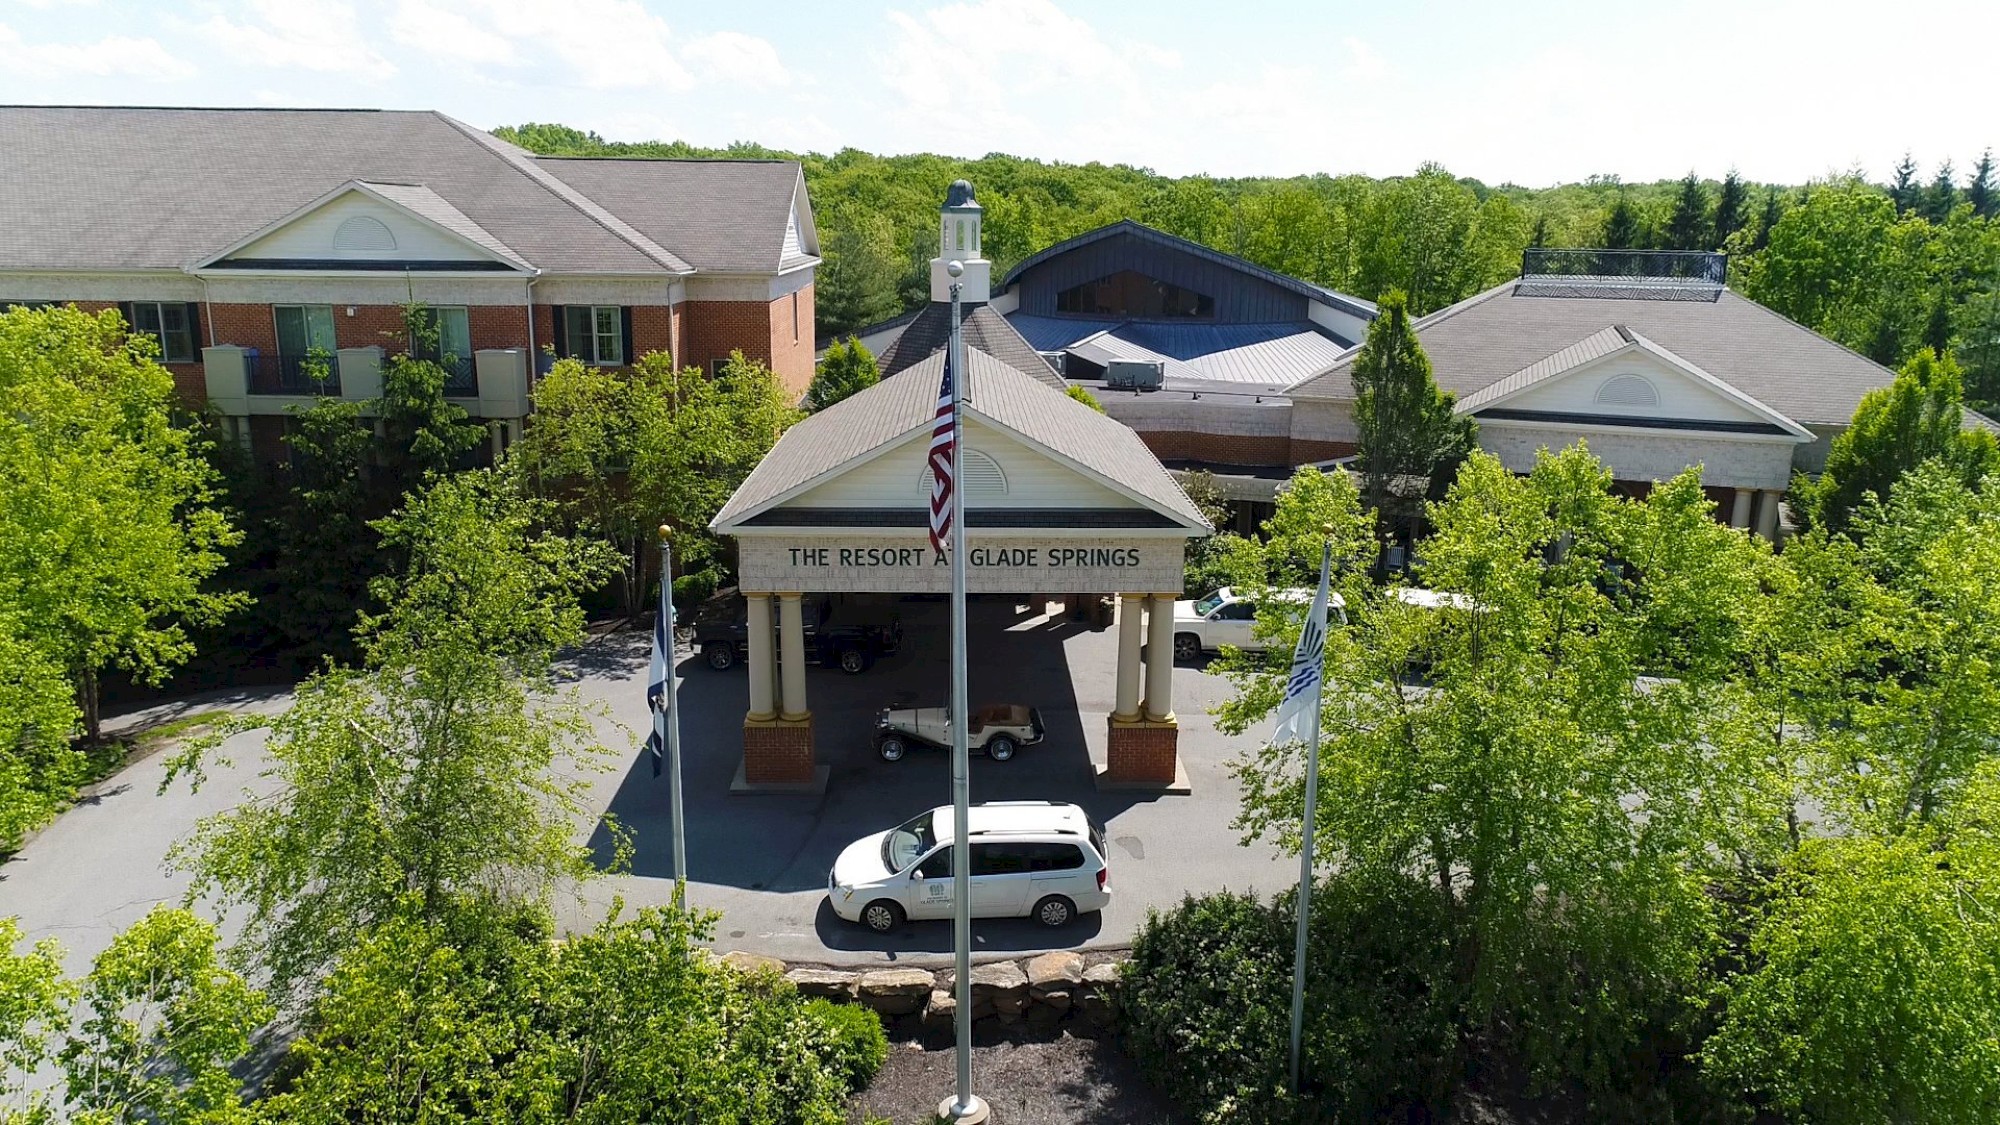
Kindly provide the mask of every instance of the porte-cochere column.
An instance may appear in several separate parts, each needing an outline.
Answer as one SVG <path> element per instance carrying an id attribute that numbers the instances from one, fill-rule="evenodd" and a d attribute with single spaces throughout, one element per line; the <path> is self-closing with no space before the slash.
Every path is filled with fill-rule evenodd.
<path id="1" fill-rule="evenodd" d="M 1178 721 L 1172 709 L 1173 609 L 1178 593 L 1120 595 L 1116 710 L 1108 719 L 1106 768 L 1097 780 L 1101 788 L 1185 791 L 1177 755 Z M 1146 612 L 1143 704 L 1139 698 L 1141 675 L 1139 656 L 1140 620 L 1142 606 Z"/>
<path id="2" fill-rule="evenodd" d="M 813 788 L 823 784 L 823 770 L 815 760 L 812 719 L 806 703 L 801 594 L 745 593 L 748 600 L 746 660 L 749 674 L 748 712 L 744 721 L 744 747 L 742 771 L 735 786 L 738 790 Z M 778 627 L 773 629 L 771 603 L 774 596 L 778 599 Z"/>

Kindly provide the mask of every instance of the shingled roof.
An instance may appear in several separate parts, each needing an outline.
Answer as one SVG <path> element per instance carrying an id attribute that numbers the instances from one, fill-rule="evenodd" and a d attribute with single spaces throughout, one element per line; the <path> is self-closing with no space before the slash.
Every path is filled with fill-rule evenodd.
<path id="1" fill-rule="evenodd" d="M 1133 430 L 1050 387 L 1040 376 L 1022 371 L 968 344 L 966 411 L 1075 464 L 1082 472 L 1191 528 L 1207 528 L 1206 519 Z M 940 352 L 800 422 L 787 431 L 732 496 L 710 525 L 718 531 L 733 526 L 874 452 L 933 424 L 944 357 Z"/>
<path id="2" fill-rule="evenodd" d="M 545 273 L 674 273 L 734 269 L 733 245 L 761 272 L 776 271 L 799 166 L 780 162 L 746 174 L 736 162 L 614 160 L 583 172 L 572 167 L 589 161 L 544 161 L 469 125 L 432 111 L 0 106 L 0 270 L 54 272 L 180 270 L 243 240 L 351 181 L 407 187 L 405 205 L 428 205 L 433 220 L 455 214 Z"/>
<path id="3" fill-rule="evenodd" d="M 1587 340 L 1610 346 L 1602 331 L 1621 324 L 1799 424 L 1845 425 L 1865 392 L 1893 381 L 1892 371 L 1732 291 L 1722 290 L 1714 301 L 1669 301 L 1580 296 L 1546 296 L 1517 292 L 1517 281 L 1510 281 L 1414 322 L 1416 334 L 1432 363 L 1438 386 L 1465 399 Z M 1326 371 L 1291 388 L 1294 399 L 1353 399 L 1352 367 L 1356 351 L 1349 351 Z"/>
<path id="4" fill-rule="evenodd" d="M 961 317 L 966 347 L 984 352 L 1018 371 L 1026 373 L 1061 391 L 1065 382 L 1008 321 L 985 304 L 961 305 Z M 950 305 L 945 302 L 932 302 L 923 307 L 876 359 L 885 378 L 909 368 L 942 351 L 948 343 L 950 332 Z"/>

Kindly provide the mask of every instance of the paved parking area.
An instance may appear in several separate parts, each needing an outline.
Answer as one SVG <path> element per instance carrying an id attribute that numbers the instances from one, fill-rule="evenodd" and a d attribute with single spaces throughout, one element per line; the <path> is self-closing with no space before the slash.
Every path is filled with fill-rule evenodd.
<path id="1" fill-rule="evenodd" d="M 824 796 L 730 796 L 726 790 L 737 763 L 748 682 L 741 668 L 715 673 L 690 656 L 681 663 L 690 899 L 723 913 L 716 944 L 796 959 L 917 961 L 951 954 L 949 921 L 910 922 L 895 934 L 878 935 L 838 919 L 826 904 L 824 888 L 830 864 L 845 844 L 951 800 L 948 754 L 918 751 L 894 765 L 878 760 L 871 745 L 875 710 L 884 705 L 940 705 L 948 694 L 948 604 L 942 601 L 901 601 L 905 650 L 859 676 L 812 668 L 807 682 L 818 756 L 833 772 Z M 1267 846 L 1244 847 L 1231 827 L 1240 793 L 1225 765 L 1246 742 L 1217 733 L 1206 709 L 1229 693 L 1228 682 L 1187 666 L 1175 670 L 1175 704 L 1182 723 L 1180 750 L 1194 792 L 1181 796 L 1097 792 L 1092 775 L 1104 760 L 1105 725 L 1114 697 L 1115 628 L 1092 630 L 1012 599 L 985 597 L 969 604 L 969 696 L 972 703 L 1021 702 L 1040 708 L 1048 729 L 1046 740 L 1002 764 L 973 756 L 970 777 L 973 801 L 1040 799 L 1076 802 L 1107 828 L 1113 905 L 1100 916 L 1085 916 L 1061 931 L 1048 931 L 1024 919 L 974 922 L 975 953 L 1126 943 L 1150 907 L 1173 905 L 1185 892 L 1228 889 L 1272 892 L 1294 875 Z M 636 760 L 603 803 L 636 837 L 633 871 L 593 891 L 594 901 L 621 893 L 629 903 L 662 902 L 672 895 L 667 784 Z M 608 700 L 620 720 L 637 727 L 646 720 L 639 692 L 631 688 Z M 646 653 L 635 646 L 627 656 L 638 675 Z"/>
<path id="2" fill-rule="evenodd" d="M 813 668 L 808 677 L 819 758 L 833 768 L 824 796 L 732 796 L 727 789 L 739 759 L 747 683 L 742 669 L 713 673 L 688 653 L 681 664 L 691 902 L 722 912 L 715 944 L 798 960 L 905 961 L 949 958 L 949 922 L 913 922 L 894 935 L 877 935 L 837 919 L 825 905 L 824 883 L 831 861 L 846 843 L 951 799 L 946 754 L 916 753 L 894 765 L 876 759 L 870 740 L 874 711 L 885 704 L 940 704 L 948 691 L 946 602 L 897 602 L 905 627 L 905 651 L 857 677 Z M 1295 870 L 1265 846 L 1243 847 L 1231 827 L 1239 792 L 1224 766 L 1246 742 L 1217 734 L 1205 708 L 1228 694 L 1227 682 L 1186 666 L 1174 672 L 1183 759 L 1194 791 L 1189 797 L 1096 792 L 1092 770 L 1104 757 L 1105 718 L 1112 706 L 1115 629 L 1092 630 L 1001 598 L 971 604 L 970 686 L 973 703 L 1019 701 L 1041 708 L 1048 738 L 1007 763 L 972 761 L 973 800 L 1046 799 L 1077 802 L 1108 828 L 1113 906 L 1053 932 L 1019 919 L 975 922 L 975 952 L 990 953 L 1125 943 L 1151 906 L 1170 906 L 1186 892 L 1282 888 Z M 161 901 L 179 901 L 187 881 L 164 870 L 166 850 L 204 816 L 262 790 L 262 736 L 252 731 L 225 745 L 232 764 L 216 766 L 198 794 L 181 782 L 159 793 L 164 767 L 158 756 L 135 763 L 0 866 L 0 916 L 17 914 L 30 937 L 57 936 L 78 972 L 120 931 Z M 592 775 L 593 808 L 622 822 L 635 840 L 631 871 L 592 886 L 587 901 L 561 907 L 570 924 L 590 925 L 614 894 L 635 905 L 667 902 L 672 891 L 667 788 L 640 753 L 626 753 L 609 774 Z M 643 732 L 646 637 L 629 633 L 594 644 L 579 662 L 576 686 L 620 724 Z M 282 705 L 283 696 L 245 692 L 240 705 L 260 710 Z M 609 839 L 601 824 L 584 828 L 600 848 Z M 606 743 L 623 746 L 628 736 L 605 724 Z"/>

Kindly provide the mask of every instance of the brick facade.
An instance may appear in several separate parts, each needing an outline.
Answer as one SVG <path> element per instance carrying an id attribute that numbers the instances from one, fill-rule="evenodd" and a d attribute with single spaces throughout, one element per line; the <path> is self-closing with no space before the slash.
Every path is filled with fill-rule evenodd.
<path id="1" fill-rule="evenodd" d="M 1144 443 L 1162 461 L 1185 461 L 1247 467 L 1292 464 L 1292 441 L 1284 435 L 1219 434 L 1189 431 L 1146 430 L 1138 433 Z"/>
<path id="2" fill-rule="evenodd" d="M 1114 720 L 1108 720 L 1106 769 L 1103 777 L 1105 781 L 1120 784 L 1149 784 L 1170 785 L 1176 780 L 1178 726 L 1164 723 L 1125 723 Z"/>
<path id="3" fill-rule="evenodd" d="M 812 721 L 808 719 L 803 721 L 746 721 L 744 725 L 744 780 L 751 784 L 788 784 L 809 783 L 814 780 L 816 763 L 814 756 Z"/>
<path id="4" fill-rule="evenodd" d="M 726 359 L 733 350 L 741 350 L 747 358 L 766 363 L 794 396 L 802 396 L 811 379 L 814 366 L 813 289 L 810 285 L 772 301 L 734 301 L 694 300 L 685 303 L 685 362 L 709 369 L 715 360 Z"/>

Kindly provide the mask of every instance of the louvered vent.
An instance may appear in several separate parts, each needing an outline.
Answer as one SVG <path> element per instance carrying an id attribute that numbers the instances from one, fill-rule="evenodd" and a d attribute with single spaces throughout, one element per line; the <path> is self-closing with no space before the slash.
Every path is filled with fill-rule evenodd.
<path id="1" fill-rule="evenodd" d="M 1008 483 L 1004 472 L 995 459 L 979 450 L 965 449 L 960 459 L 960 481 L 968 501 L 1008 495 Z M 917 492 L 920 499 L 927 503 L 931 494 L 931 476 L 928 460 L 919 474 Z"/>
<path id="2" fill-rule="evenodd" d="M 337 227 L 333 239 L 333 247 L 336 252 L 347 253 L 362 253 L 392 251 L 397 249 L 397 242 L 392 232 L 380 221 L 370 216 L 354 216 L 345 220 Z"/>
<path id="3" fill-rule="evenodd" d="M 1601 405 L 1632 407 L 1655 407 L 1659 405 L 1659 396 L 1656 387 L 1645 377 L 1633 374 L 1621 374 L 1608 379 L 1598 387 L 1594 401 Z"/>

